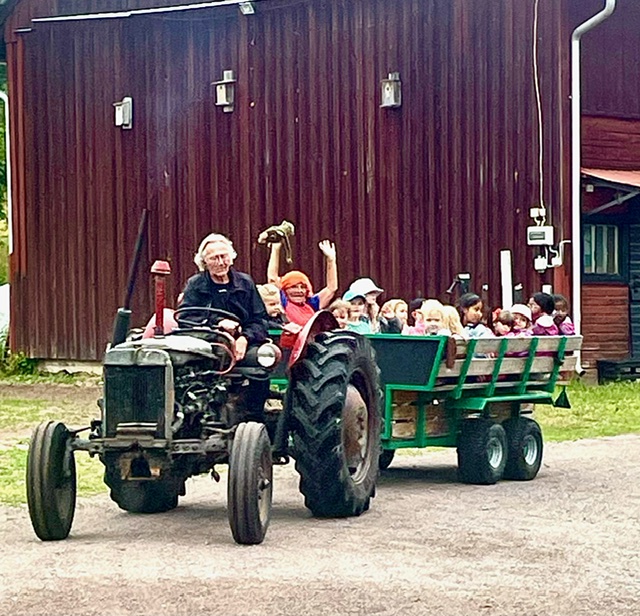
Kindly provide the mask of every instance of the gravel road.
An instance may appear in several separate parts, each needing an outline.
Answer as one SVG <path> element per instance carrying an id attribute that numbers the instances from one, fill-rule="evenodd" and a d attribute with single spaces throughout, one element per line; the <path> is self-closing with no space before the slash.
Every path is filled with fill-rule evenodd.
<path id="1" fill-rule="evenodd" d="M 357 519 L 319 520 L 310 517 L 297 490 L 297 476 L 291 466 L 276 468 L 273 518 L 265 542 L 259 546 L 234 545 L 226 519 L 225 476 L 219 485 L 205 476 L 191 480 L 178 510 L 146 517 L 122 512 L 105 496 L 79 500 L 71 536 L 67 541 L 44 544 L 34 537 L 25 508 L 0 507 L 0 615 L 200 615 L 420 615 L 459 616 L 476 615 L 561 616 L 640 615 L 640 488 L 640 436 L 619 437 L 548 445 L 539 478 L 529 483 L 503 482 L 490 487 L 460 485 L 455 479 L 455 451 L 437 451 L 418 456 L 401 455 L 382 477 L 370 511 Z"/>

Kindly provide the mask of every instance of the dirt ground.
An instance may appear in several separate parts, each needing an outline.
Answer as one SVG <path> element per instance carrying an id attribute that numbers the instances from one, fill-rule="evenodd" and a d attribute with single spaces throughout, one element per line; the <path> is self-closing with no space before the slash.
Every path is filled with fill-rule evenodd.
<path id="1" fill-rule="evenodd" d="M 79 500 L 70 538 L 63 542 L 42 543 L 33 535 L 26 508 L 0 507 L 0 614 L 23 615 L 165 615 L 412 615 L 435 614 L 444 616 L 489 615 L 547 616 L 611 614 L 617 616 L 640 614 L 640 490 L 637 478 L 640 465 L 640 435 L 547 445 L 544 465 L 537 480 L 527 483 L 505 482 L 489 487 L 456 484 L 454 450 L 435 451 L 419 456 L 400 456 L 382 477 L 371 510 L 358 519 L 314 520 L 304 508 L 293 466 L 276 468 L 273 518 L 265 542 L 259 546 L 235 546 L 226 519 L 226 485 L 201 476 L 188 482 L 188 493 L 176 511 L 146 516 L 123 513 L 105 496 Z"/>

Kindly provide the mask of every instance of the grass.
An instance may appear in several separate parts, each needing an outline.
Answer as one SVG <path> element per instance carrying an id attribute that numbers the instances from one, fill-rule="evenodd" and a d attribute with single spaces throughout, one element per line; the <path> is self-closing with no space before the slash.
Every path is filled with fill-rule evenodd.
<path id="1" fill-rule="evenodd" d="M 18 506 L 25 503 L 25 475 L 29 433 L 41 421 L 58 418 L 70 426 L 86 426 L 97 414 L 95 403 L 95 387 L 85 388 L 72 386 L 44 377 L 35 377 L 36 395 L 30 399 L 20 398 L 20 388 L 25 381 L 11 378 L 12 387 L 0 388 L 0 503 Z M 568 391 L 572 406 L 571 410 L 537 405 L 534 415 L 542 426 L 546 441 L 563 441 L 640 432 L 640 382 L 634 383 L 616 383 L 603 386 L 588 386 L 578 383 L 571 384 Z M 106 492 L 106 487 L 102 481 L 103 467 L 98 458 L 91 458 L 82 451 L 75 455 L 78 475 L 78 494 L 83 497 Z M 416 455 L 420 450 L 399 450 L 400 455 Z M 83 384 L 83 380 L 71 379 L 71 382 Z M 97 381 L 88 381 L 95 385 Z"/>
<path id="2" fill-rule="evenodd" d="M 28 440 L 25 439 L 9 448 L 0 450 L 0 503 L 16 506 L 26 503 L 26 490 L 25 481 Z M 76 463 L 78 492 L 79 496 L 90 496 L 106 492 L 106 487 L 102 480 L 103 466 L 97 458 L 91 458 L 86 454 L 79 454 L 75 456 Z"/>
<path id="3" fill-rule="evenodd" d="M 545 439 L 549 441 L 560 441 L 618 435 L 628 433 L 640 433 L 640 382 L 621 382 L 598 386 L 589 386 L 579 383 L 573 384 L 567 389 L 572 408 L 566 409 L 547 406 L 536 406 L 535 417 L 542 426 Z"/>

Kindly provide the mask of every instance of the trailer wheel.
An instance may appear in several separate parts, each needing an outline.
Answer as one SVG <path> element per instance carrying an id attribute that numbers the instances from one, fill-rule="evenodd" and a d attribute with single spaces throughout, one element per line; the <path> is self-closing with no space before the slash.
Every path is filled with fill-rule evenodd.
<path id="1" fill-rule="evenodd" d="M 380 470 L 386 470 L 391 464 L 395 456 L 395 450 L 391 449 L 389 450 L 382 450 L 379 459 L 379 466 Z"/>
<path id="2" fill-rule="evenodd" d="M 176 508 L 179 500 L 178 490 L 172 478 L 163 478 L 151 480 L 123 480 L 120 475 L 117 459 L 105 461 L 105 472 L 104 481 L 110 489 L 110 498 L 122 509 L 131 513 L 149 514 L 166 512 Z"/>
<path id="3" fill-rule="evenodd" d="M 343 332 L 332 332 L 318 335 L 307 347 L 306 357 L 293 366 L 287 400 L 293 434 L 293 454 L 296 460 L 296 469 L 300 475 L 300 490 L 305 498 L 305 504 L 316 517 L 339 517 L 356 516 L 367 510 L 374 492 L 379 466 L 381 422 L 381 394 L 378 369 L 373 349 L 367 339 L 356 334 Z"/>
<path id="4" fill-rule="evenodd" d="M 504 428 L 499 424 L 487 419 L 482 418 L 463 420 L 457 448 L 459 477 L 463 483 L 489 485 L 494 484 L 502 478 L 507 460 L 507 441 Z"/>
<path id="5" fill-rule="evenodd" d="M 44 541 L 65 539 L 69 534 L 74 516 L 76 499 L 76 471 L 73 451 L 67 446 L 72 436 L 64 424 L 58 421 L 47 421 L 39 424 L 33 432 L 28 451 L 26 481 L 28 508 L 33 528 L 37 536 Z"/>
<path id="6" fill-rule="evenodd" d="M 542 462 L 543 450 L 543 440 L 539 423 L 527 417 L 513 417 L 502 424 L 506 432 L 508 447 L 508 455 L 504 474 L 505 478 L 522 481 L 526 481 L 534 479 L 538 473 Z"/>
<path id="7" fill-rule="evenodd" d="M 263 541 L 270 521 L 272 498 L 273 474 L 271 443 L 265 426 L 255 422 L 246 422 L 238 424 L 232 444 L 229 467 L 228 490 L 228 517 L 234 540 L 240 544 L 258 544 Z"/>

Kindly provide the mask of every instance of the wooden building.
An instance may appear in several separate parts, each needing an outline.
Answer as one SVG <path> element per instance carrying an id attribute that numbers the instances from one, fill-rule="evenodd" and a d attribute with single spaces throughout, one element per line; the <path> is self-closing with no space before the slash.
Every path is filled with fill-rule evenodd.
<path id="1" fill-rule="evenodd" d="M 491 304 L 500 302 L 500 249 L 513 250 L 514 279 L 531 292 L 547 282 L 565 294 L 569 289 L 571 260 L 541 276 L 532 269 L 536 250 L 525 243 L 530 209 L 544 202 L 558 239 L 570 239 L 570 36 L 575 25 L 601 8 L 602 2 L 569 0 L 258 0 L 247 15 L 236 0 L 188 5 L 176 0 L 10 0 L 2 14 L 10 84 L 13 176 L 12 345 L 35 358 L 94 360 L 101 356 L 124 286 L 141 210 L 151 210 L 147 260 L 170 259 L 174 295 L 194 270 L 192 256 L 199 240 L 212 229 L 228 234 L 237 245 L 238 267 L 263 280 L 267 254 L 255 241 L 260 229 L 286 218 L 295 222 L 294 265 L 309 272 L 317 285 L 324 275 L 317 242 L 326 237 L 336 240 L 342 289 L 356 276 L 371 276 L 392 296 L 441 295 L 458 272 L 470 272 L 476 290 L 486 285 Z M 630 74 L 637 80 L 640 9 L 632 0 L 620 0 L 616 15 L 584 38 L 585 121 L 585 168 L 603 169 L 595 125 L 604 129 L 601 141 L 609 143 L 616 122 L 637 122 L 640 96 L 627 101 Z M 610 337 L 607 323 L 596 318 L 600 310 L 629 310 L 628 279 L 607 283 L 608 305 L 585 274 L 585 326 L 592 355 L 629 352 L 629 316 L 615 349 L 603 344 Z M 398 72 L 402 99 L 400 107 L 381 107 L 382 80 Z M 217 105 L 215 84 L 226 76 L 233 78 L 234 102 L 229 112 Z M 142 275 L 133 305 L 141 321 L 151 310 L 149 281 Z M 131 129 L 114 124 L 114 105 L 129 96 L 133 105 Z M 632 136 L 625 131 L 613 148 L 622 152 Z M 615 103 L 606 94 L 620 87 Z"/>

